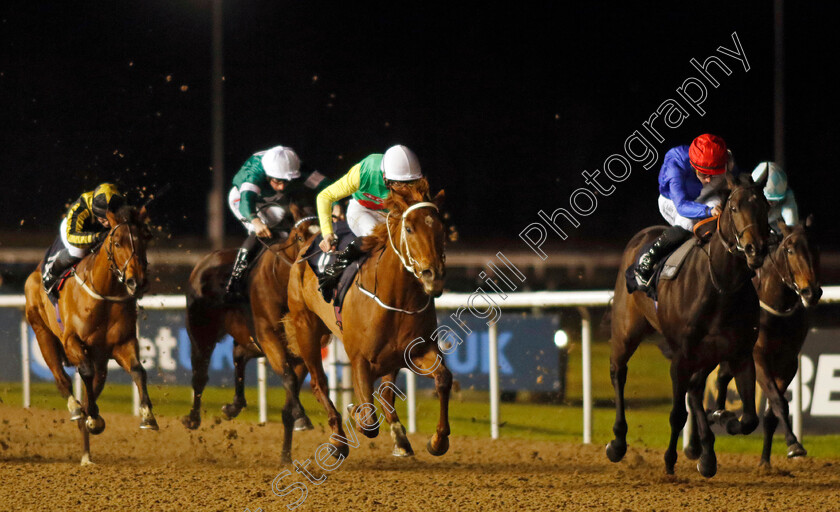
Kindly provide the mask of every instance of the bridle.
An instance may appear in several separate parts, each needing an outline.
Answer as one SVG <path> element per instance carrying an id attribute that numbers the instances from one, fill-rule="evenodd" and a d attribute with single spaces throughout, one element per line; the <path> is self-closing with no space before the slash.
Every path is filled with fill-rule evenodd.
<path id="1" fill-rule="evenodd" d="M 431 202 L 420 202 L 412 205 L 403 212 L 400 221 L 400 250 L 395 246 L 391 235 L 390 220 L 391 213 L 389 210 L 386 220 L 386 226 L 391 247 L 398 256 L 405 269 L 419 279 L 421 273 L 416 269 L 417 261 L 412 258 L 406 234 L 405 221 L 408 214 L 412 211 L 421 208 L 431 208 L 439 212 L 438 206 Z M 445 253 L 443 256 L 445 262 Z"/>
<path id="2" fill-rule="evenodd" d="M 775 316 L 787 317 L 791 315 L 799 308 L 802 303 L 801 289 L 797 284 L 795 280 L 794 274 L 787 256 L 784 257 L 786 274 L 781 271 L 779 267 L 778 260 L 772 255 L 777 251 L 772 251 L 769 256 L 772 263 L 772 267 L 785 286 L 793 291 L 797 296 L 798 300 L 796 300 L 793 306 L 783 311 L 779 311 L 759 299 L 760 307 Z M 784 245 L 786 241 L 790 239 L 795 233 L 791 233 L 785 236 L 779 244 L 777 250 L 785 251 Z"/>
<path id="3" fill-rule="evenodd" d="M 112 275 L 116 277 L 119 283 L 125 285 L 125 272 L 132 259 L 137 257 L 133 234 L 129 226 L 129 241 L 131 250 L 131 254 L 125 261 L 121 269 L 115 258 L 113 248 L 114 244 L 113 235 L 120 227 L 129 225 L 126 223 L 120 223 L 115 226 L 109 232 L 107 238 L 109 242 L 105 249 L 107 259 L 109 263 L 109 270 Z M 104 296 L 98 293 L 93 287 L 93 282 L 91 281 L 91 285 L 87 285 L 89 269 L 86 269 L 86 276 L 83 280 L 78 274 L 74 272 L 74 276 L 78 284 L 91 296 L 99 300 L 115 302 L 124 302 L 132 300 L 136 298 L 130 294 L 123 296 Z M 140 262 L 145 271 L 146 265 L 145 261 Z"/>

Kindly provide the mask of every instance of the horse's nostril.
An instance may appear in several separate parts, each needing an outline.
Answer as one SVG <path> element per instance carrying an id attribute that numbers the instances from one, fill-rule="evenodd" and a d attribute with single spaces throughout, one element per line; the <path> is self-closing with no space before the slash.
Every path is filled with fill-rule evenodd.
<path id="1" fill-rule="evenodd" d="M 431 269 L 428 269 L 421 271 L 421 276 L 424 278 L 432 278 L 434 277 L 434 273 Z"/>
<path id="2" fill-rule="evenodd" d="M 137 283 L 135 279 L 134 278 L 130 278 L 126 280 L 126 286 L 130 288 L 135 288 Z"/>

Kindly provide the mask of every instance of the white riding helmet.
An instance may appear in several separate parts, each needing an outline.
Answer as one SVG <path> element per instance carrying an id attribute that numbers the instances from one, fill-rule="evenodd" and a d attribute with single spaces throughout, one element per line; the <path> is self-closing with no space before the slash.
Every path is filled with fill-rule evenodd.
<path id="1" fill-rule="evenodd" d="M 769 173 L 767 182 L 763 190 L 766 198 L 770 201 L 778 201 L 784 199 L 787 191 L 787 177 L 785 172 L 780 166 L 773 162 L 766 161 L 758 164 L 752 172 L 752 177 L 754 181 L 758 181 L 765 172 Z"/>
<path id="2" fill-rule="evenodd" d="M 384 178 L 388 180 L 397 181 L 410 181 L 419 179 L 423 177 L 419 162 L 415 154 L 408 148 L 402 145 L 396 145 L 388 149 L 383 156 L 380 170 L 384 171 Z"/>
<path id="3" fill-rule="evenodd" d="M 262 154 L 261 160 L 262 166 L 265 172 L 270 178 L 286 180 L 292 180 L 300 177 L 300 161 L 298 155 L 290 148 L 282 146 L 278 146 L 258 154 Z"/>

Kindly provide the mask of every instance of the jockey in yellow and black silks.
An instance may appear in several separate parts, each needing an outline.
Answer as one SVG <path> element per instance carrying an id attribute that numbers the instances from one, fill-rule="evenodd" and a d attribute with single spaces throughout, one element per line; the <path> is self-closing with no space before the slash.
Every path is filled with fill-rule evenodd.
<path id="1" fill-rule="evenodd" d="M 57 299 L 57 294 L 54 288 L 58 279 L 67 268 L 77 263 L 106 237 L 110 226 L 106 216 L 107 211 L 115 212 L 125 203 L 124 198 L 114 184 L 104 183 L 97 186 L 95 190 L 83 193 L 70 207 L 60 225 L 59 234 L 47 259 L 42 273 L 44 287 L 53 300 Z"/>

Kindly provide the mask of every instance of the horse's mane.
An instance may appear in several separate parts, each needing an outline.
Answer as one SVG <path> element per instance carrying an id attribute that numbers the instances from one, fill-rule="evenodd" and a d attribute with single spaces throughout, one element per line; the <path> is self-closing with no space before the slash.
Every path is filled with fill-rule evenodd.
<path id="1" fill-rule="evenodd" d="M 412 204 L 425 201 L 431 201 L 428 181 L 424 178 L 410 182 L 391 182 L 389 186 L 390 191 L 388 196 L 383 203 L 384 208 L 390 211 L 390 219 L 399 219 L 404 211 Z M 362 250 L 369 252 L 378 250 L 386 246 L 389 238 L 387 221 L 376 226 L 371 234 L 363 238 Z"/>
<path id="2" fill-rule="evenodd" d="M 118 222 L 121 223 L 137 224 L 139 222 L 138 209 L 135 207 L 127 204 L 120 207 L 114 214 L 115 217 Z"/>

